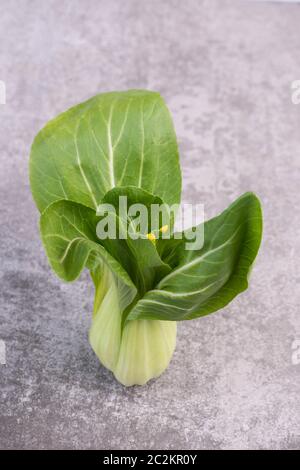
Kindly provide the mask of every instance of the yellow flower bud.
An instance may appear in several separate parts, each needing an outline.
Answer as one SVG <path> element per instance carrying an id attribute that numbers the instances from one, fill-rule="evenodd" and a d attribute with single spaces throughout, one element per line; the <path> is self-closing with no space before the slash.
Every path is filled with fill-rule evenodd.
<path id="1" fill-rule="evenodd" d="M 167 225 L 165 225 L 160 228 L 161 233 L 166 233 L 168 230 L 169 226 Z"/>
<path id="2" fill-rule="evenodd" d="M 147 237 L 150 241 L 154 242 L 156 239 L 155 235 L 153 233 L 149 233 L 148 235 L 147 233 Z"/>

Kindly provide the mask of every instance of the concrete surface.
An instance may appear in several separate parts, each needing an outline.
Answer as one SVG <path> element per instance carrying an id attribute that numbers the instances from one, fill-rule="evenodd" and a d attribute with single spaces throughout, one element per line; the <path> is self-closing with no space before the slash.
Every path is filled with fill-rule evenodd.
<path id="1" fill-rule="evenodd" d="M 300 447 L 300 366 L 292 363 L 292 341 L 300 339 L 299 292 L 299 259 L 300 245 L 299 194 L 300 106 L 291 103 L 291 82 L 300 78 L 300 5 L 238 1 L 139 1 L 10 1 L 0 0 L 0 79 L 7 83 L 7 104 L 0 106 L 0 156 L 1 160 L 0 201 L 1 232 L 0 339 L 6 343 L 6 365 L 0 365 L 0 448 L 196 449 L 265 448 L 295 449 Z M 252 277 L 251 288 L 220 313 L 198 320 L 180 324 L 177 349 L 169 369 L 161 378 L 142 388 L 125 389 L 100 365 L 91 350 L 87 338 L 94 292 L 86 274 L 75 284 L 62 284 L 50 270 L 38 234 L 38 214 L 31 198 L 28 180 L 28 154 L 33 137 L 49 118 L 98 92 L 134 87 L 159 90 L 166 99 L 173 115 L 180 143 L 184 182 L 184 201 L 205 201 L 207 217 L 215 214 L 246 189 L 256 191 L 263 201 L 265 220 L 264 243 Z"/>

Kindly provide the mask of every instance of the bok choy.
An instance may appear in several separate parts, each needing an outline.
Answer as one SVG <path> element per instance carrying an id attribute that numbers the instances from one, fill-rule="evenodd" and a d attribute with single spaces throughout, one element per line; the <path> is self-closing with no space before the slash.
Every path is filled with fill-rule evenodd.
<path id="1" fill-rule="evenodd" d="M 135 218 L 122 215 L 118 204 L 122 196 L 132 204 L 140 203 L 148 209 L 155 203 L 170 206 L 180 203 L 181 191 L 181 175 L 176 137 L 168 109 L 158 93 L 140 90 L 100 94 L 60 115 L 45 126 L 37 135 L 32 146 L 30 162 L 30 180 L 33 197 L 41 214 L 40 223 L 41 236 L 52 269 L 63 281 L 75 281 L 84 268 L 88 269 L 95 287 L 95 301 L 89 338 L 91 346 L 103 365 L 112 371 L 117 379 L 124 385 L 144 384 L 164 371 L 169 363 L 175 348 L 177 322 L 198 318 L 223 308 L 236 296 L 247 288 L 249 273 L 260 246 L 262 231 L 262 216 L 260 202 L 253 193 L 245 193 L 218 216 L 202 224 L 204 239 L 202 247 L 192 250 L 185 249 L 190 232 L 174 233 L 174 218 L 169 214 L 167 224 L 158 221 L 154 231 L 148 232 L 133 224 Z M 98 236 L 97 227 L 105 221 L 105 215 L 98 210 L 104 204 L 109 204 L 110 216 L 119 235 L 115 238 Z M 133 225 L 137 238 L 127 236 Z M 162 236 L 168 230 L 169 237 Z"/>

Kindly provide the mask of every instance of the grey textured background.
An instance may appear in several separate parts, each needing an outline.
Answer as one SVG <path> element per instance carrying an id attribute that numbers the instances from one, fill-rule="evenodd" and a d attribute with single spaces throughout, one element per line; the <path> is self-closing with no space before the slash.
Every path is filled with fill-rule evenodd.
<path id="1" fill-rule="evenodd" d="M 292 364 L 292 341 L 300 337 L 299 296 L 299 261 L 300 241 L 299 206 L 300 169 L 299 165 L 300 107 L 291 103 L 291 82 L 300 78 L 300 6 L 292 4 L 186 0 L 48 1 L 0 0 L 0 77 L 7 85 L 7 105 L 0 105 L 0 213 L 1 221 L 0 338 L 6 342 L 7 366 L 0 366 L 0 448 L 90 448 L 123 449 L 263 448 L 300 449 L 299 366 Z M 136 87 L 159 90 L 165 98 L 173 115 L 180 145 L 185 201 L 204 201 L 208 218 L 224 208 L 246 189 L 256 191 L 263 201 L 265 220 L 264 243 L 253 274 L 250 289 L 221 312 L 196 321 L 180 323 L 177 348 L 170 367 L 162 377 L 144 387 L 124 388 L 101 366 L 89 347 L 87 336 L 93 297 L 92 286 L 85 273 L 76 284 L 62 284 L 50 270 L 37 233 L 38 214 L 31 199 L 28 180 L 28 155 L 33 136 L 48 120 L 67 108 L 99 92 Z"/>

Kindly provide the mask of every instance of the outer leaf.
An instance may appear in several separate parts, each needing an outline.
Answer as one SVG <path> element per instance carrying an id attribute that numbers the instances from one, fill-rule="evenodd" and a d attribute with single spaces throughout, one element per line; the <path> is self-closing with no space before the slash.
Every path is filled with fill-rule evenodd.
<path id="1" fill-rule="evenodd" d="M 184 241 L 163 240 L 158 243 L 166 245 L 160 250 L 174 268 L 172 272 L 162 279 L 155 289 L 147 293 L 135 306 L 127 316 L 127 320 L 138 319 L 184 320 L 191 319 L 209 314 L 225 306 L 237 295 L 248 287 L 248 274 L 259 249 L 262 233 L 262 218 L 260 202 L 254 194 L 246 193 L 237 200 L 219 216 L 205 223 L 204 230 L 205 241 L 202 249 L 192 252 L 184 249 Z"/>
<path id="2" fill-rule="evenodd" d="M 179 203 L 181 188 L 181 179 L 176 138 L 170 115 L 162 99 L 158 93 L 141 90 L 132 91 L 101 94 L 67 111 L 48 123 L 35 139 L 31 150 L 30 173 L 31 189 L 38 208 L 42 211 L 53 202 L 62 199 L 71 200 L 95 209 L 107 191 L 113 187 L 133 185 L 147 190 L 159 196 L 168 204 Z"/>
<path id="3" fill-rule="evenodd" d="M 42 215 L 40 226 L 42 239 L 52 268 L 59 277 L 66 281 L 72 281 L 79 277 L 82 270 L 86 265 L 95 272 L 98 270 L 97 266 L 104 262 L 126 288 L 127 305 L 136 295 L 136 289 L 127 273 L 113 257 L 97 242 L 96 233 L 96 224 L 98 220 L 93 210 L 79 204 L 68 201 L 58 201 L 49 206 Z"/>

